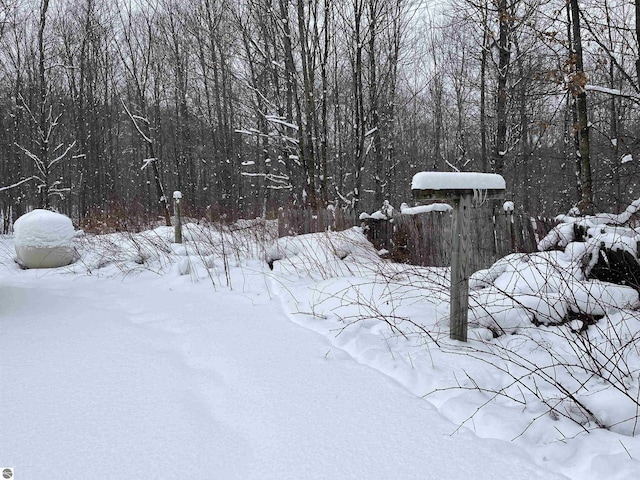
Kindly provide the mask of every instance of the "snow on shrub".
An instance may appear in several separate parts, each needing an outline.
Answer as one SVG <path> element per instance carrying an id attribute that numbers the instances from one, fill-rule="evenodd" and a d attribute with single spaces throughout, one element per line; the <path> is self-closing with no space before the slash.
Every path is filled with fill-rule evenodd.
<path id="1" fill-rule="evenodd" d="M 541 254 L 527 255 L 520 257 L 518 261 L 508 263 L 506 270 L 493 281 L 493 285 L 503 292 L 512 294 L 519 293 L 533 294 L 553 292 L 565 292 L 568 288 L 568 281 L 573 278 L 581 276 L 579 271 L 574 271 L 571 264 L 562 258 L 555 252 L 545 252 Z"/>
<path id="2" fill-rule="evenodd" d="M 542 324 L 554 324 L 561 323 L 567 315 L 573 282 L 583 279 L 580 269 L 560 252 L 544 252 L 537 254 L 512 254 L 497 261 L 491 268 L 474 273 L 470 279 L 471 299 L 471 322 L 490 329 L 496 333 L 513 333 L 518 329 L 532 322 Z M 524 323 L 525 318 L 530 321 Z"/>
<path id="3" fill-rule="evenodd" d="M 573 312 L 586 314 L 592 316 L 602 316 L 611 311 L 637 308 L 639 305 L 639 295 L 637 291 L 631 287 L 613 284 L 606 282 L 595 280 L 581 282 L 574 282 L 571 286 L 571 293 L 567 298 L 570 307 Z"/>
<path id="4" fill-rule="evenodd" d="M 499 332 L 510 333 L 523 326 L 521 309 L 526 310 L 531 321 L 545 325 L 561 323 L 568 318 L 569 312 L 591 316 L 601 316 L 610 311 L 637 307 L 639 303 L 639 296 L 636 290 L 630 287 L 597 280 L 587 280 L 582 269 L 581 257 L 587 249 L 578 247 L 575 242 L 568 245 L 565 252 L 558 251 L 529 254 L 513 254 L 499 260 L 489 269 L 479 271 L 472 275 L 470 281 L 471 298 L 475 300 L 470 303 L 472 324 L 486 327 Z"/>
<path id="5" fill-rule="evenodd" d="M 495 315 L 498 308 L 514 305 L 513 313 L 502 313 L 496 316 L 494 328 L 511 332 L 515 325 L 521 325 L 521 314 L 518 309 L 523 308 L 529 311 L 534 323 L 555 324 L 568 319 L 569 312 L 580 315 L 601 317 L 610 311 L 636 307 L 639 303 L 638 292 L 632 288 L 602 281 L 587 280 L 605 251 L 624 252 L 637 259 L 638 253 L 637 249 L 640 233 L 635 229 L 621 226 L 631 218 L 640 208 L 640 199 L 633 202 L 621 215 L 601 214 L 583 217 L 564 215 L 555 218 L 561 223 L 553 229 L 538 244 L 539 253 L 510 255 L 499 260 L 488 269 L 477 272 L 471 276 L 469 285 L 473 296 L 485 299 L 484 308 Z M 482 305 L 472 305 L 472 318 L 477 319 L 479 325 L 487 325 L 486 313 L 475 313 Z M 485 289 L 492 294 L 482 293 Z"/>
<path id="6" fill-rule="evenodd" d="M 515 333 L 520 329 L 531 325 L 533 315 L 523 308 L 517 305 L 514 300 L 494 288 L 489 287 L 469 297 L 470 302 L 469 323 L 472 328 L 480 327 L 485 328 L 493 332 L 493 336 L 499 336 L 503 334 L 511 334 Z"/>
<path id="7" fill-rule="evenodd" d="M 562 223 L 555 227 L 542 239 L 538 242 L 538 249 L 541 251 L 549 250 L 557 246 L 562 248 L 565 247 L 574 240 L 574 223 Z"/>
<path id="8" fill-rule="evenodd" d="M 74 251 L 72 247 L 72 243 L 75 233 L 71 220 L 66 216 L 46 210 L 37 209 L 24 215 L 17 219 L 14 225 L 14 244 L 19 263 L 25 268 L 53 268 L 68 265 L 74 261 Z"/>
<path id="9" fill-rule="evenodd" d="M 75 235 L 75 231 L 72 222 L 67 216 L 47 210 L 37 209 L 22 216 L 15 221 L 14 226 L 14 245 L 19 246 L 42 247 L 69 247 Z"/>
<path id="10" fill-rule="evenodd" d="M 570 243 L 576 240 L 575 233 L 579 228 L 586 233 L 592 244 L 614 250 L 625 250 L 637 256 L 636 244 L 640 239 L 640 233 L 634 229 L 619 226 L 626 224 L 640 208 L 640 198 L 629 205 L 623 213 L 619 214 L 600 213 L 596 215 L 580 217 L 569 215 L 560 215 L 555 218 L 560 223 L 538 242 L 538 250 L 543 251 L 559 247 L 564 248 Z"/>
<path id="11" fill-rule="evenodd" d="M 328 278 L 334 276 L 339 276 L 350 272 L 350 266 L 344 262 L 355 257 L 359 259 L 358 264 L 367 267 L 381 262 L 378 254 L 358 227 L 353 228 L 340 232 L 327 232 L 301 235 L 294 237 L 284 237 L 277 240 L 265 253 L 265 260 L 272 269 L 275 261 L 279 263 L 278 271 L 290 273 L 295 272 L 300 275 L 320 276 L 320 278 Z"/>

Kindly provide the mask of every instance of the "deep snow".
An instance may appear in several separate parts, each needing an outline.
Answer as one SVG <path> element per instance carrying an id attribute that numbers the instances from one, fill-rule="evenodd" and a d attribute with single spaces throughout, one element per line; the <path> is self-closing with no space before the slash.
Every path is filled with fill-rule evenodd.
<path id="1" fill-rule="evenodd" d="M 465 384 L 463 374 L 500 383 L 500 376 L 457 346 L 440 336 L 441 351 L 418 334 L 404 338 L 371 312 L 371 303 L 402 318 L 422 319 L 436 326 L 448 308 L 442 271 L 428 271 L 420 281 L 431 288 L 428 299 L 407 284 L 379 281 L 380 263 L 373 250 L 361 249 L 357 232 L 347 233 L 351 241 L 323 243 L 321 236 L 282 240 L 264 253 L 252 238 L 221 239 L 216 233 L 186 225 L 184 246 L 171 245 L 172 231 L 163 228 L 145 236 L 110 236 L 77 238 L 81 261 L 72 266 L 51 270 L 20 270 L 12 259 L 12 238 L 3 238 L 0 245 L 0 399 L 0 466 L 15 467 L 17 479 L 115 478 L 118 474 L 138 479 L 180 477 L 193 479 L 234 478 L 338 478 L 531 479 L 578 478 L 635 478 L 640 450 L 637 439 L 598 429 L 587 434 L 563 419 L 543 418 L 527 428 L 532 418 L 545 413 L 535 403 L 525 407 L 469 389 L 449 389 L 456 377 Z M 271 271 L 263 258 L 273 261 Z M 471 415 L 484 402 L 487 407 Z"/>
<path id="2" fill-rule="evenodd" d="M 36 209 L 22 216 L 15 221 L 14 226 L 14 242 L 16 246 L 45 247 L 66 247 L 70 245 L 75 233 L 71 220 L 65 216 L 51 211 L 40 209 Z"/>

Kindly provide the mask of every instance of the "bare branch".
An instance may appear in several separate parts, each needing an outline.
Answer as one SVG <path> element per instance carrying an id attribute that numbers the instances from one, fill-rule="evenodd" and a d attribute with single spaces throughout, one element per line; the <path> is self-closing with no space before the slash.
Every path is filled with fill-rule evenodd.
<path id="1" fill-rule="evenodd" d="M 41 174 L 41 175 L 46 176 L 46 169 L 44 164 L 42 160 L 36 155 L 29 150 L 17 143 L 14 143 L 15 147 L 16 146 L 26 154 L 29 158 L 33 160 L 37 168 Z"/>
<path id="2" fill-rule="evenodd" d="M 76 141 L 73 142 L 73 143 L 69 145 L 63 153 L 51 161 L 49 162 L 48 167 L 49 169 L 55 165 L 55 164 L 64 159 L 71 149 L 76 145 Z"/>
<path id="3" fill-rule="evenodd" d="M 137 116 L 133 115 L 127 107 L 123 99 L 121 102 L 125 110 L 139 134 L 148 144 L 152 144 L 153 143 L 151 139 L 141 130 L 136 120 Z M 148 120 L 145 120 L 148 125 Z"/>
<path id="4" fill-rule="evenodd" d="M 31 177 L 21 180 L 20 181 L 8 186 L 0 187 L 0 192 L 3 191 L 15 188 L 25 183 L 34 179 L 40 179 L 36 176 L 31 176 Z"/>

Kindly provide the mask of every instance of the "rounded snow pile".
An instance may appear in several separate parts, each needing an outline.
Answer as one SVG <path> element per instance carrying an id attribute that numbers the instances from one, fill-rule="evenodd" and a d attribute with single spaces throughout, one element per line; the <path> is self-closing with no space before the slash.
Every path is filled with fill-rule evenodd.
<path id="1" fill-rule="evenodd" d="M 14 244 L 19 263 L 27 268 L 53 268 L 67 265 L 73 262 L 74 256 L 72 242 L 75 232 L 71 220 L 64 215 L 46 210 L 37 209 L 22 216 L 14 222 Z"/>

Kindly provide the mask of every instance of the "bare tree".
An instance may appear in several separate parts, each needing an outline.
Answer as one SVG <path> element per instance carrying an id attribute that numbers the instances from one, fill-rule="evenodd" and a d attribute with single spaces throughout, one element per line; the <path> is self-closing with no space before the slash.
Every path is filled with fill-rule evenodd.
<path id="1" fill-rule="evenodd" d="M 39 206 L 47 209 L 51 207 L 51 197 L 63 197 L 71 188 L 63 186 L 61 178 L 55 178 L 56 168 L 64 160 L 75 145 L 75 141 L 65 147 L 63 143 L 55 144 L 58 129 L 63 113 L 54 113 L 54 107 L 51 100 L 51 92 L 49 82 L 49 69 L 45 41 L 49 4 L 49 0 L 41 0 L 39 8 L 39 18 L 37 38 L 37 96 L 34 110 L 29 106 L 23 97 L 21 97 L 22 105 L 36 129 L 36 142 L 37 150 L 20 144 L 16 144 L 33 163 L 36 171 L 32 177 L 36 181 L 39 194 Z"/>
<path id="2" fill-rule="evenodd" d="M 136 132 L 145 145 L 146 153 L 143 163 L 143 170 L 150 166 L 158 200 L 167 226 L 171 225 L 169 206 L 162 180 L 159 166 L 160 160 L 154 137 L 154 128 L 148 112 L 147 89 L 152 81 L 151 74 L 154 67 L 158 67 L 157 59 L 154 58 L 153 32 L 153 12 L 149 15 L 134 11 L 132 4 L 128 4 L 118 11 L 119 19 L 123 27 L 122 32 L 122 37 L 118 39 L 117 47 L 120 60 L 128 75 L 128 80 L 133 87 L 133 99 L 136 105 L 136 111 L 129 108 L 124 98 L 121 99 L 122 105 Z"/>

